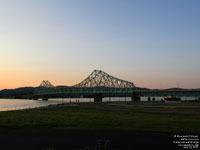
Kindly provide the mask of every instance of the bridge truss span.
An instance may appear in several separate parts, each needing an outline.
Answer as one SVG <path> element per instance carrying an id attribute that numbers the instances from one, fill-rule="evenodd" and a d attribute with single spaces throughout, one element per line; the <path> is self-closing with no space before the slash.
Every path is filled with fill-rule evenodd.
<path id="1" fill-rule="evenodd" d="M 117 78 L 110 75 L 101 70 L 94 70 L 87 78 L 78 84 L 77 84 L 73 86 L 65 86 L 59 87 L 61 86 L 55 87 L 47 80 L 42 81 L 42 82 L 39 87 L 35 90 L 35 95 L 46 94 L 66 93 L 131 93 L 133 89 L 135 89 L 136 88 L 134 84 L 134 83 Z"/>
<path id="2" fill-rule="evenodd" d="M 88 88 L 101 87 L 118 88 L 135 88 L 135 86 L 133 82 L 126 81 L 112 76 L 101 70 L 94 70 L 87 78 L 78 84 L 73 87 L 75 87 L 82 88 L 80 87 Z"/>

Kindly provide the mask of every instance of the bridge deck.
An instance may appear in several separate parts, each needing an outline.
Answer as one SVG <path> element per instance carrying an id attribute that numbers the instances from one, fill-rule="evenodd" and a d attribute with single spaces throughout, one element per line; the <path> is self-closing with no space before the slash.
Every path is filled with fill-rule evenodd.
<path id="1" fill-rule="evenodd" d="M 179 97 L 183 96 L 190 97 L 200 97 L 200 89 L 186 89 L 168 90 L 139 90 L 135 88 L 118 88 L 100 87 L 87 88 L 69 87 L 54 87 L 48 88 L 41 87 L 37 88 L 34 94 L 35 95 L 44 95 L 63 94 L 93 94 L 98 93 L 107 94 L 111 93 L 112 94 L 130 94 L 135 93 L 137 96 L 142 97 L 161 97 L 172 96 Z"/>

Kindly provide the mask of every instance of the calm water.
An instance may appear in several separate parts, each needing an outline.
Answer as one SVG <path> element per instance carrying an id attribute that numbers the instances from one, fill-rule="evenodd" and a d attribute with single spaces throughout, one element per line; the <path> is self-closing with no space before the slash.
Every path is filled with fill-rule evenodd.
<path id="1" fill-rule="evenodd" d="M 33 108 L 47 106 L 51 104 L 58 104 L 62 102 L 56 101 L 43 101 L 29 100 L 13 99 L 0 99 L 0 111 L 16 110 L 24 109 L 29 108 Z"/>

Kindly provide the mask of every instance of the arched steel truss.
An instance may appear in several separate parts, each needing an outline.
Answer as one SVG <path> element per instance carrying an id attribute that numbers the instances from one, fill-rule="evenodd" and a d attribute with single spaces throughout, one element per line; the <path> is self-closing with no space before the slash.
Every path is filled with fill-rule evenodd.
<path id="1" fill-rule="evenodd" d="M 43 80 L 40 85 L 39 87 L 44 87 L 48 88 L 55 87 L 47 80 Z"/>
<path id="2" fill-rule="evenodd" d="M 88 88 L 97 87 L 102 87 L 119 88 L 135 88 L 135 87 L 134 83 L 123 80 L 112 76 L 101 70 L 94 70 L 87 78 L 78 84 L 73 87 L 84 87 Z"/>

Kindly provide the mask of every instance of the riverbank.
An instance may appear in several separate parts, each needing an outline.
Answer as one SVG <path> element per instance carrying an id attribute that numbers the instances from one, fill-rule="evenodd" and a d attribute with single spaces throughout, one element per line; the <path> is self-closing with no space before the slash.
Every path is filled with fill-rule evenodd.
<path id="1" fill-rule="evenodd" d="M 41 107 L 45 107 L 51 104 L 53 105 L 54 104 L 58 104 L 62 102 L 60 101 L 45 101 L 37 100 L 39 101 L 33 100 L 17 99 L 0 99 L 0 112 L 3 111 L 9 111 L 18 110 L 29 109 Z"/>
<path id="2" fill-rule="evenodd" d="M 132 103 L 120 104 L 93 103 L 92 103 L 83 103 L 79 104 L 63 104 L 53 105 L 46 107 L 35 108 L 16 111 L 0 112 L 0 128 L 56 128 L 75 129 L 79 129 L 112 130 L 129 130 L 138 131 L 173 132 L 200 133 L 200 117 L 199 115 L 200 109 L 191 107 L 183 108 L 177 108 L 177 106 L 172 108 L 168 106 L 164 107 L 163 106 L 157 107 L 151 107 L 146 104 L 142 107 L 142 103 L 139 105 L 133 105 Z"/>

